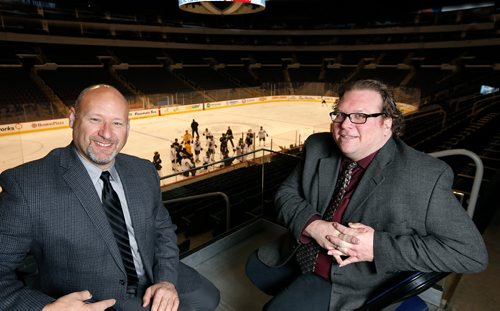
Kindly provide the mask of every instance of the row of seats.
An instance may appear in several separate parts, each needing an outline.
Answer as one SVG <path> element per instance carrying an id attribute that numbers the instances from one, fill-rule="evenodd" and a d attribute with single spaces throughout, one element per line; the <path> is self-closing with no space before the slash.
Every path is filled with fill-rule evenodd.
<path id="1" fill-rule="evenodd" d="M 2 82 L 0 85 L 0 92 L 2 96 L 0 99 L 0 107 L 14 107 L 13 110 L 22 111 L 22 104 L 38 104 L 42 105 L 47 103 L 49 101 L 48 97 L 44 94 L 30 77 L 30 72 L 22 68 L 0 68 L 0 79 Z"/>
<path id="2" fill-rule="evenodd" d="M 261 180 L 261 168 L 255 165 L 250 166 L 228 172 L 222 175 L 217 175 L 210 178 L 191 183 L 178 188 L 163 192 L 163 201 L 200 194 L 216 192 L 222 192 L 228 195 L 231 208 L 231 217 L 230 222 L 233 227 L 241 224 L 252 217 L 247 213 L 260 204 L 260 184 L 254 181 Z M 215 236 L 216 234 L 225 231 L 224 227 L 226 222 L 224 200 L 211 197 L 187 202 L 170 203 L 166 206 L 170 213 L 174 222 L 177 222 L 179 232 L 191 236 L 213 230 Z"/>
<path id="3" fill-rule="evenodd" d="M 126 95 L 139 95 L 134 89 L 143 94 L 178 93 L 193 91 L 197 88 L 209 90 L 261 85 L 262 83 L 299 82 L 324 82 L 333 81 L 340 82 L 347 78 L 357 79 L 362 78 L 379 78 L 391 85 L 400 85 L 410 72 L 391 68 L 363 69 L 347 67 L 333 68 L 323 68 L 319 65 L 296 68 L 288 68 L 280 66 L 265 66 L 250 69 L 244 66 L 235 67 L 213 68 L 206 65 L 191 66 L 175 69 L 171 72 L 164 67 L 131 67 L 127 69 L 117 69 L 113 72 L 100 65 L 92 67 L 70 68 L 59 68 L 55 70 L 37 70 L 38 75 L 67 105 L 71 105 L 81 90 L 88 85 L 99 83 L 106 83 L 114 85 Z M 481 84 L 497 80 L 499 74 L 489 69 L 459 72 L 455 74 L 437 68 L 435 69 L 421 69 L 406 83 L 405 87 L 414 87 L 420 89 L 423 97 L 435 97 L 441 99 L 459 94 L 468 94 L 479 91 Z M 18 68 L 0 68 L 0 77 L 5 81 L 0 90 L 1 95 L 0 105 L 10 105 L 19 106 L 26 103 L 41 103 L 49 101 L 48 97 L 32 79 L 29 72 L 22 67 Z M 467 84 L 456 88 L 457 82 L 466 80 Z"/>
<path id="4" fill-rule="evenodd" d="M 267 218 L 274 218 L 274 212 L 264 210 L 272 203 L 272 198 L 277 188 L 297 162 L 299 158 L 279 155 L 272 158 L 270 162 L 264 164 L 264 168 L 256 164 L 252 164 L 246 167 L 232 170 L 221 175 L 217 175 L 197 181 L 163 192 L 163 200 L 165 201 L 208 193 L 217 192 L 223 192 L 228 196 L 231 210 L 230 229 L 237 227 L 251 220 L 270 212 Z M 211 231 L 213 237 L 225 232 L 226 218 L 225 202 L 221 199 L 216 197 L 211 197 L 165 204 L 173 220 L 178 226 L 178 233 L 190 237 Z M 264 173 L 265 186 L 263 193 L 261 183 L 263 171 Z"/>
<path id="5" fill-rule="evenodd" d="M 132 93 L 118 81 L 106 70 L 102 68 L 66 68 L 61 70 L 39 71 L 38 74 L 55 93 L 61 99 L 69 106 L 74 102 L 80 92 L 87 86 L 99 83 L 103 83 L 112 85 L 116 87 L 126 96 L 132 95 Z"/>

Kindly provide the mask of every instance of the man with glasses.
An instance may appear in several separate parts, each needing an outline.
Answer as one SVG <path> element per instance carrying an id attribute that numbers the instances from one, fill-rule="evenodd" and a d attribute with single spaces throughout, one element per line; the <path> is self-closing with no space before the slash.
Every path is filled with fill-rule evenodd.
<path id="1" fill-rule="evenodd" d="M 247 275 L 263 291 L 275 297 L 265 305 L 265 310 L 352 310 L 361 307 L 376 288 L 396 277 L 402 271 L 480 272 L 486 268 L 487 254 L 481 235 L 452 192 L 453 174 L 451 168 L 442 161 L 413 149 L 399 139 L 403 129 L 403 119 L 387 86 L 377 80 L 359 80 L 346 85 L 340 95 L 338 104 L 330 115 L 332 120 L 331 133 L 319 133 L 310 136 L 305 143 L 303 160 L 283 183 L 277 192 L 275 200 L 279 220 L 289 228 L 290 235 L 260 248 L 247 262 Z"/>

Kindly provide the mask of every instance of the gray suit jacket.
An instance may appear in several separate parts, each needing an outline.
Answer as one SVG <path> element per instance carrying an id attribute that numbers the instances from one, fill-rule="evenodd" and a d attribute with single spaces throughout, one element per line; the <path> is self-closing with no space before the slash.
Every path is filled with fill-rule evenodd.
<path id="1" fill-rule="evenodd" d="M 98 196 L 89 176 L 71 144 L 67 147 L 56 149 L 41 159 L 4 172 L 0 175 L 0 184 L 3 190 L 0 196 L 0 310 L 37 310 L 58 297 L 75 291 L 89 290 L 96 300 L 111 298 L 117 299 L 117 306 L 121 306 L 126 293 L 126 275 L 117 245 Z M 157 172 L 151 162 L 120 153 L 116 158 L 115 166 L 123 185 L 140 253 L 148 279 L 152 282 L 167 281 L 176 284 L 179 259 L 174 226 L 167 211 L 162 204 Z M 34 289 L 27 288 L 16 278 L 15 270 L 22 262 L 28 252 L 33 254 L 39 266 L 39 277 Z"/>
<path id="2" fill-rule="evenodd" d="M 452 193 L 453 173 L 450 167 L 442 161 L 410 148 L 399 139 L 391 138 L 379 152 L 366 171 L 353 195 L 342 220 L 343 224 L 359 222 L 374 228 L 374 261 L 351 264 L 341 268 L 336 264 L 332 264 L 332 288 L 330 310 L 349 310 L 359 308 L 376 288 L 402 271 L 424 271 L 478 272 L 486 268 L 487 254 L 483 240 L 470 218 Z M 278 219 L 291 230 L 292 243 L 274 242 L 259 249 L 258 257 L 269 266 L 282 264 L 292 257 L 294 247 L 284 247 L 284 245 L 296 245 L 307 221 L 314 215 L 322 215 L 332 197 L 342 155 L 330 133 L 319 133 L 309 137 L 305 145 L 303 161 L 282 184 L 275 198 L 275 204 L 279 212 Z"/>

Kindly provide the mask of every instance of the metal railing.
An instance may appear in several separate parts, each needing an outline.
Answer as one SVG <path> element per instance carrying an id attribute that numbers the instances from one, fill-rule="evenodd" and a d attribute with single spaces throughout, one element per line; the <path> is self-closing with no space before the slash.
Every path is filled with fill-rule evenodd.
<path id="1" fill-rule="evenodd" d="M 467 210 L 468 215 L 472 218 L 474 214 L 479 192 L 483 177 L 484 167 L 481 159 L 478 155 L 471 151 L 464 149 L 449 149 L 451 150 L 446 150 L 430 153 L 431 156 L 438 157 L 452 156 L 461 155 L 466 156 L 470 158 L 474 161 L 476 167 L 474 179 L 467 206 L 466 210 Z"/>
<path id="2" fill-rule="evenodd" d="M 200 235 L 203 244 L 248 222 L 261 217 L 270 210 L 265 208 L 270 204 L 270 199 L 281 182 L 294 167 L 300 156 L 283 152 L 263 148 L 257 150 L 181 172 L 176 173 L 161 177 L 163 197 L 163 203 L 182 228 L 181 232 L 199 232 L 196 234 L 211 232 L 212 236 Z M 222 206 L 209 198 L 218 196 L 225 200 L 224 212 Z M 203 215 L 209 217 L 201 227 L 196 227 Z M 181 174 L 192 171 L 199 171 L 193 176 L 186 177 Z M 222 222 L 222 213 L 225 213 L 225 227 L 219 226 Z M 226 165 L 229 159 L 234 164 Z M 186 204 L 182 202 L 191 202 Z M 193 221 L 189 220 L 193 217 Z"/>
<path id="3" fill-rule="evenodd" d="M 295 156 L 285 152 L 264 148 L 259 148 L 261 149 L 254 150 L 234 156 L 225 158 L 206 164 L 200 165 L 190 169 L 169 174 L 159 177 L 163 187 L 183 181 L 191 179 L 197 179 L 205 175 L 216 173 L 223 173 L 223 172 L 260 163 L 267 157 L 279 154 L 294 157 Z M 292 144 L 292 148 L 295 148 L 301 144 Z M 221 156 L 218 152 L 215 156 Z"/>

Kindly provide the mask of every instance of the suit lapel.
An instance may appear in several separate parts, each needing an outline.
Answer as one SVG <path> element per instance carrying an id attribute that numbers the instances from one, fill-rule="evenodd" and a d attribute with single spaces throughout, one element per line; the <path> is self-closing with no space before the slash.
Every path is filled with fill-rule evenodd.
<path id="1" fill-rule="evenodd" d="M 359 183 L 351 199 L 342 219 L 343 223 L 349 222 L 351 219 L 362 207 L 370 198 L 380 185 L 386 179 L 385 175 L 389 171 L 385 169 L 394 159 L 395 146 L 394 139 L 390 139 L 380 150 L 364 174 Z"/>
<path id="2" fill-rule="evenodd" d="M 96 227 L 96 231 L 100 236 L 109 249 L 111 254 L 119 267 L 125 272 L 120 254 L 110 226 L 98 195 L 92 182 L 85 168 L 71 146 L 66 148 L 64 153 L 61 156 L 61 165 L 67 169 L 63 176 L 63 178 L 74 193 L 80 202 L 81 206 L 85 211 L 89 218 Z"/>
<path id="3" fill-rule="evenodd" d="M 377 163 L 371 163 L 358 185 L 349 203 L 349 205 L 344 214 L 341 222 L 348 222 L 351 218 L 366 202 L 373 194 L 376 190 L 379 185 L 384 181 L 383 171 Z"/>
<path id="4" fill-rule="evenodd" d="M 318 185 L 318 199 L 319 197 L 318 204 L 319 204 L 318 209 L 322 216 L 330 202 L 334 192 L 335 186 L 332 187 L 336 182 L 340 167 L 340 159 L 336 157 L 329 157 L 321 159 L 319 164 Z"/>

